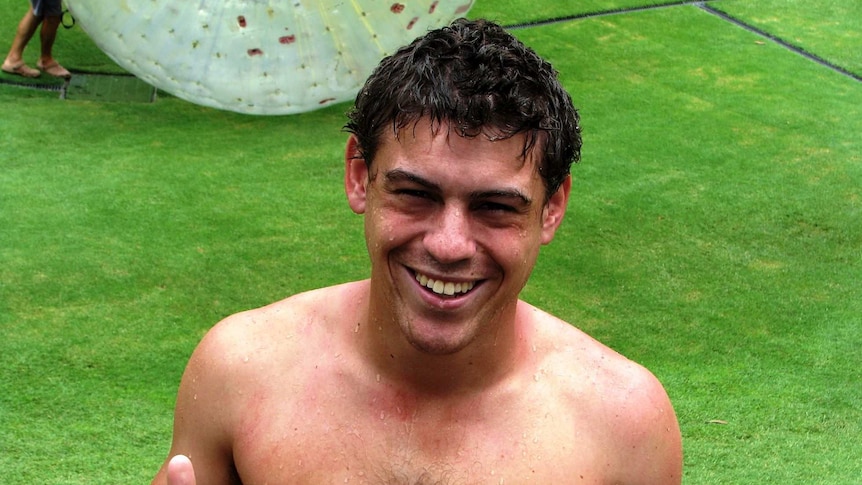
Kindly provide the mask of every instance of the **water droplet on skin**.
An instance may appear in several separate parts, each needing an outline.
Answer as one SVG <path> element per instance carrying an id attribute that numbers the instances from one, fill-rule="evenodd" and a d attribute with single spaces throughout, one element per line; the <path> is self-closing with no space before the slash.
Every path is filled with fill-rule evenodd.
<path id="1" fill-rule="evenodd" d="M 243 362 L 245 363 L 249 362 L 249 358 L 250 357 L 246 356 L 243 358 Z"/>
<path id="2" fill-rule="evenodd" d="M 376 380 L 378 383 L 381 381 L 381 377 L 380 374 L 377 374 L 376 376 Z"/>

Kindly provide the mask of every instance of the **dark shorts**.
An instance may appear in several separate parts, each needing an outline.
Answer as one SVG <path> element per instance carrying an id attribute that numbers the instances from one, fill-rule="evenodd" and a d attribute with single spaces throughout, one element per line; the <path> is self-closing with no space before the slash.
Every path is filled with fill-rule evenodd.
<path id="1" fill-rule="evenodd" d="M 62 0 L 30 0 L 34 13 L 38 17 L 58 17 L 62 15 Z"/>

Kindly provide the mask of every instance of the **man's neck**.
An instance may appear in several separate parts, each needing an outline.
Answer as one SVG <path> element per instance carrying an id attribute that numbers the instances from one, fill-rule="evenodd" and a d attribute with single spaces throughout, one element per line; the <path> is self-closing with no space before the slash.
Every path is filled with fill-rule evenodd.
<path id="1" fill-rule="evenodd" d="M 516 363 L 526 357 L 530 347 L 522 321 L 515 316 L 520 302 L 514 302 L 510 311 L 501 312 L 500 321 L 494 322 L 487 334 L 481 334 L 461 350 L 448 354 L 436 354 L 423 351 L 411 345 L 402 333 L 398 324 L 388 313 L 368 305 L 365 309 L 363 324 L 359 326 L 360 350 L 364 362 L 369 363 L 376 373 L 378 379 L 386 379 L 394 384 L 417 393 L 440 397 L 478 391 L 491 387 L 510 376 L 517 367 Z M 377 315 L 372 320 L 369 315 Z"/>

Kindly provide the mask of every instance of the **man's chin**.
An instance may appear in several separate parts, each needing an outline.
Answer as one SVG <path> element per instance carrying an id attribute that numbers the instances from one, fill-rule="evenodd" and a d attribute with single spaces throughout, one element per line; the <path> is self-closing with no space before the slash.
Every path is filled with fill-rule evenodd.
<path id="1" fill-rule="evenodd" d="M 465 335 L 463 331 L 459 331 L 453 328 L 439 329 L 425 329 L 412 327 L 406 331 L 405 336 L 408 342 L 417 350 L 425 354 L 441 356 L 452 355 L 458 353 L 469 345 L 472 339 Z"/>
<path id="2" fill-rule="evenodd" d="M 408 341 L 418 351 L 425 354 L 437 356 L 444 356 L 453 355 L 457 353 L 467 346 L 467 344 L 453 344 L 449 342 L 437 342 L 421 341 L 412 339 Z"/>

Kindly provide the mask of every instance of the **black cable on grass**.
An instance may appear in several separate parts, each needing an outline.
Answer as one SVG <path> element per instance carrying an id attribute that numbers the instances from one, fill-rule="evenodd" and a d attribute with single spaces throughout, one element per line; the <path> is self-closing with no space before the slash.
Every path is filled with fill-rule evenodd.
<path id="1" fill-rule="evenodd" d="M 862 81 L 862 76 L 807 51 L 776 36 L 744 22 L 717 8 L 707 5 L 708 1 L 700 0 L 681 0 L 644 6 L 623 8 L 584 13 L 522 23 L 507 25 L 506 29 L 516 29 L 558 23 L 575 20 L 643 11 L 687 5 L 692 5 L 778 44 L 804 57 L 821 65 L 858 81 Z"/>
<path id="2" fill-rule="evenodd" d="M 659 3 L 651 5 L 604 10 L 570 15 L 515 24 L 507 25 L 506 29 L 516 29 L 558 23 L 575 20 L 621 14 L 687 5 L 697 5 L 703 3 L 703 0 L 678 0 L 669 2 Z"/>
<path id="3" fill-rule="evenodd" d="M 695 3 L 698 7 L 707 12 L 717 16 L 742 28 L 772 41 L 802 56 L 823 66 L 854 79 L 858 81 L 862 81 L 862 76 L 861 76 L 816 55 L 811 53 L 800 47 L 790 43 L 772 34 L 746 23 L 741 20 L 734 17 L 727 13 L 708 5 L 703 1 Z"/>

